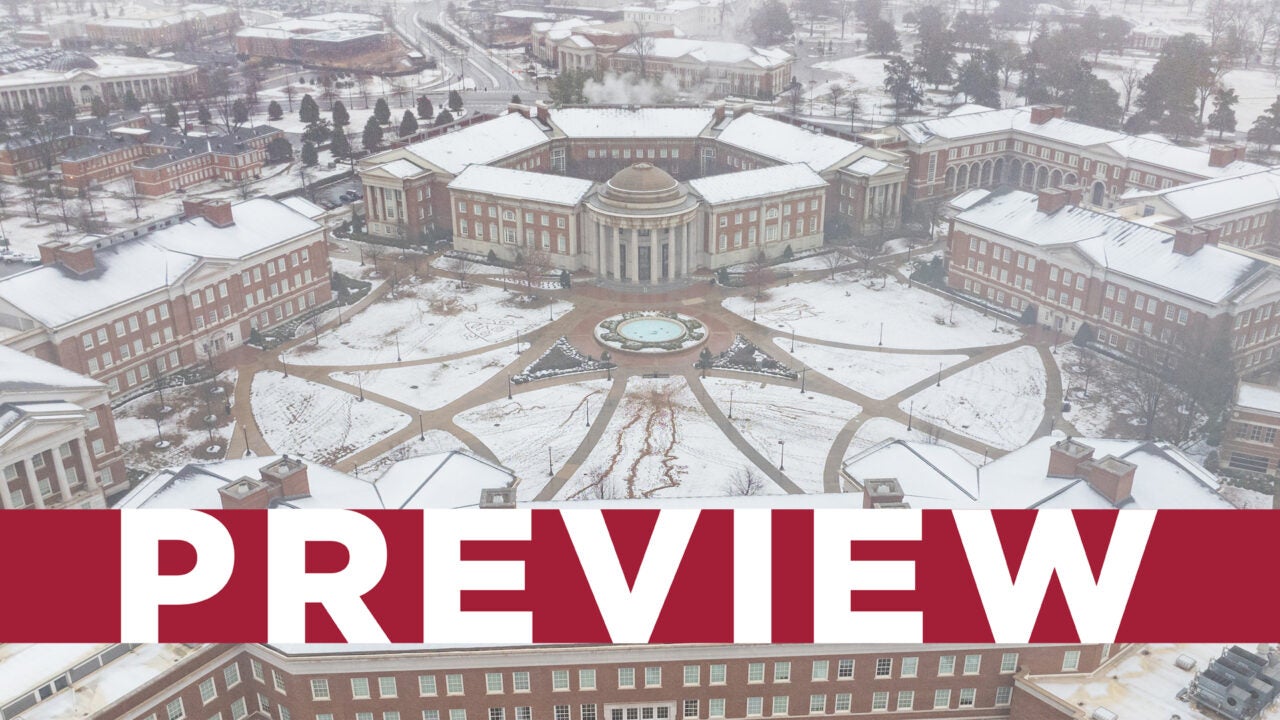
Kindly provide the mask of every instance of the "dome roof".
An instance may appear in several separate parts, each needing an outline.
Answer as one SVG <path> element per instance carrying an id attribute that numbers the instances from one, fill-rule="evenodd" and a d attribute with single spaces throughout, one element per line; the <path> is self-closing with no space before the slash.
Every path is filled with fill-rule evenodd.
<path id="1" fill-rule="evenodd" d="M 679 199 L 685 195 L 678 182 L 667 172 L 649 163 L 642 162 L 623 169 L 606 182 L 603 194 L 607 199 L 619 202 L 648 204 L 668 202 Z"/>
<path id="2" fill-rule="evenodd" d="M 56 72 L 66 72 L 79 69 L 94 69 L 99 67 L 97 62 L 88 56 L 81 53 L 66 53 L 52 60 L 47 67 L 48 70 Z"/>

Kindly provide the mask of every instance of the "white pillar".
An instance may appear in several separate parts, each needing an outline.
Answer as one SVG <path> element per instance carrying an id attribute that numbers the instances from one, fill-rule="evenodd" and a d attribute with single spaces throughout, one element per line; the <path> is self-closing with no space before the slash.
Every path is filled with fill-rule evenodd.
<path id="1" fill-rule="evenodd" d="M 29 458 L 24 458 L 22 462 L 29 489 L 32 495 L 34 506 L 38 509 L 44 509 L 45 505 L 35 474 L 35 470 L 34 466 Z"/>
<path id="2" fill-rule="evenodd" d="M 0 479 L 0 509 L 8 510 L 13 509 L 8 482 Z M 2 472 L 4 468 L 0 468 L 0 478 L 3 477 Z"/>
<path id="3" fill-rule="evenodd" d="M 611 260 L 612 276 L 615 281 L 619 281 L 621 272 L 621 255 L 619 247 L 619 238 L 616 229 L 611 226 L 606 226 L 606 232 L 608 253 Z"/>
<path id="4" fill-rule="evenodd" d="M 72 497 L 65 467 L 59 448 L 55 448 L 50 451 L 51 461 L 53 465 L 58 487 L 63 504 L 68 503 Z"/>
<path id="5" fill-rule="evenodd" d="M 76 438 L 76 445 L 82 473 L 84 474 L 86 487 L 91 490 L 97 487 L 98 485 L 90 458 L 89 446 L 84 437 Z"/>
<path id="6" fill-rule="evenodd" d="M 627 235 L 628 239 L 628 273 L 634 283 L 640 283 L 638 261 L 638 234 L 633 230 L 629 230 Z"/>
<path id="7" fill-rule="evenodd" d="M 659 277 L 659 267 L 662 261 L 660 247 L 661 241 L 657 231 L 651 231 L 648 239 L 650 260 L 649 269 L 649 276 L 648 280 L 650 284 L 657 284 Z"/>
<path id="8" fill-rule="evenodd" d="M 677 245 L 676 241 L 677 229 L 675 226 L 666 230 L 666 258 L 665 262 L 667 270 L 667 281 L 674 281 L 676 277 L 676 263 Z"/>

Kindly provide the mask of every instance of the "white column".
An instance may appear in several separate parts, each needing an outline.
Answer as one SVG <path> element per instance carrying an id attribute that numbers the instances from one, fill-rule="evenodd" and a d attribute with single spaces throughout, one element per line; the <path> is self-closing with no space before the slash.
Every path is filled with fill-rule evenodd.
<path id="1" fill-rule="evenodd" d="M 44 509 L 45 505 L 35 474 L 35 470 L 34 466 L 29 458 L 24 458 L 22 462 L 29 489 L 32 495 L 34 506 L 38 509 Z"/>
<path id="2" fill-rule="evenodd" d="M 620 280 L 621 267 L 621 255 L 619 247 L 619 239 L 617 230 L 611 226 L 607 226 L 606 232 L 608 251 L 611 263 L 612 271 L 612 276 L 615 281 Z"/>
<path id="3" fill-rule="evenodd" d="M 668 281 L 674 281 L 676 277 L 677 231 L 679 227 L 671 227 L 666 232 L 666 257 L 667 277 Z"/>
<path id="4" fill-rule="evenodd" d="M 650 256 L 649 275 L 649 284 L 657 284 L 659 277 L 659 267 L 662 261 L 660 247 L 661 241 L 657 231 L 651 231 L 649 238 L 649 252 Z"/>
<path id="5" fill-rule="evenodd" d="M 8 482 L 3 480 L 2 472 L 4 468 L 0 466 L 0 508 L 7 510 L 13 509 Z"/>
<path id="6" fill-rule="evenodd" d="M 56 479 L 61 497 L 63 503 L 68 503 L 72 497 L 65 467 L 59 448 L 55 448 L 50 451 L 51 461 L 53 465 Z"/>
<path id="7" fill-rule="evenodd" d="M 633 230 L 628 230 L 628 273 L 634 283 L 640 283 L 638 261 L 638 234 Z"/>
<path id="8" fill-rule="evenodd" d="M 89 446 L 84 437 L 78 437 L 75 442 L 82 472 L 85 478 L 86 487 L 91 490 L 97 487 L 98 485 L 90 458 Z"/>

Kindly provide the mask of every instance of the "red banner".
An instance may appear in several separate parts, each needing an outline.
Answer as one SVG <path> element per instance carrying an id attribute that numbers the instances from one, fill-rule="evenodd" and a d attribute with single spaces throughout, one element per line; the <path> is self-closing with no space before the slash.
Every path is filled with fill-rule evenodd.
<path id="1" fill-rule="evenodd" d="M 665 642 L 1187 642 L 1280 637 L 1280 619 L 1269 587 L 1270 555 L 1280 544 L 1280 511 L 1259 511 L 607 510 L 318 511 L 282 510 L 207 511 L 170 510 L 6 512 L 0 515 L 0 543 L 9 548 L 8 577 L 35 579 L 7 591 L 0 642 L 320 642 L 491 643 Z"/>

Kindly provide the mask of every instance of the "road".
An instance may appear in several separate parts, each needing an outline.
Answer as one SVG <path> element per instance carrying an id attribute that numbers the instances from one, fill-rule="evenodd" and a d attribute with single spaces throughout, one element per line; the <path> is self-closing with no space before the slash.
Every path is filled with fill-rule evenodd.
<path id="1" fill-rule="evenodd" d="M 449 20 L 442 3 L 431 1 L 395 6 L 393 17 L 396 28 L 411 38 L 449 70 L 456 75 L 461 67 L 463 76 L 472 79 L 475 88 L 484 88 L 491 92 L 503 92 L 508 99 L 511 94 L 519 93 L 524 100 L 526 94 L 535 91 L 525 79 L 513 73 L 500 61 L 490 56 L 482 45 L 472 40 Z M 461 42 L 467 44 L 461 53 L 436 41 L 424 28 L 425 22 L 435 22 L 447 28 Z"/>

